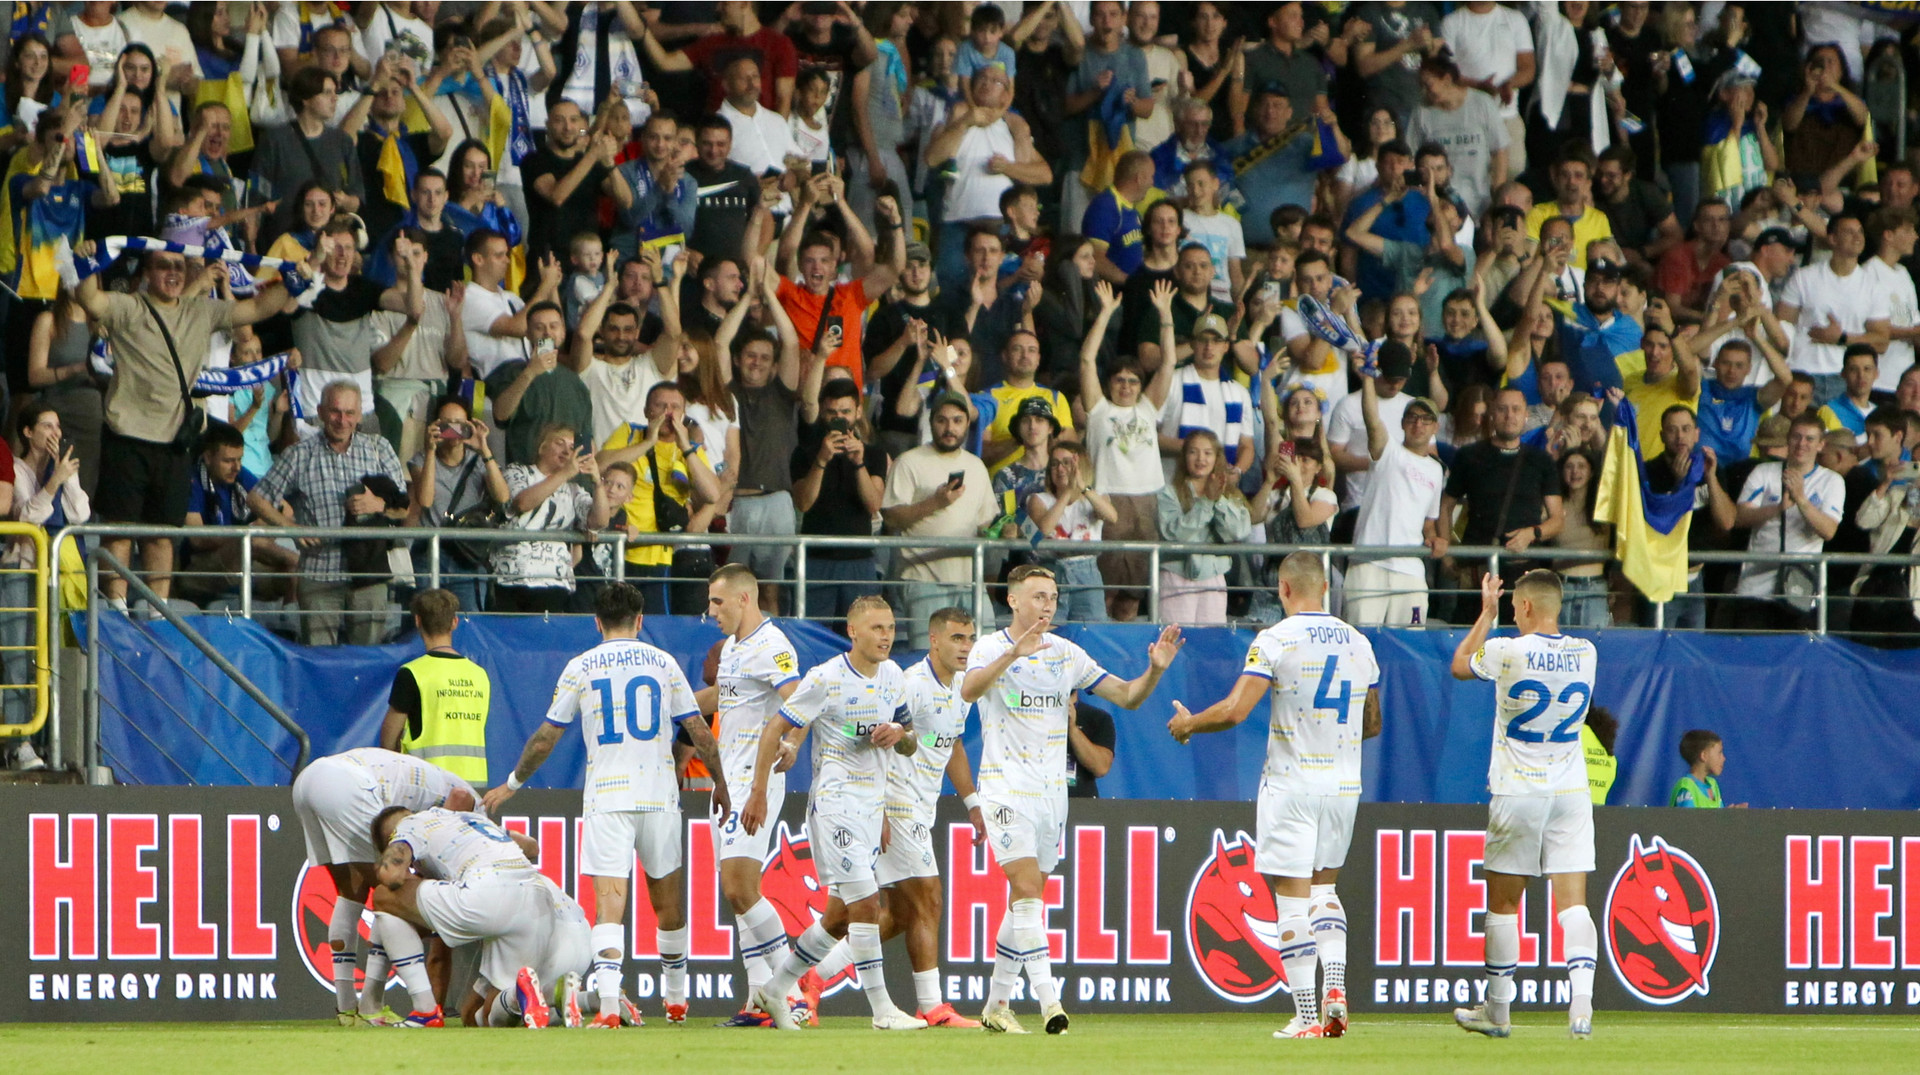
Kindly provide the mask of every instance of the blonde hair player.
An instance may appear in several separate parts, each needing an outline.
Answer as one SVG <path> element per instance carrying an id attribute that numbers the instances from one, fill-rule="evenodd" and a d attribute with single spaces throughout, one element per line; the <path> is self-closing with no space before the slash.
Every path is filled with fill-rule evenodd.
<path id="1" fill-rule="evenodd" d="M 1361 785 L 1361 740 L 1380 734 L 1379 667 L 1370 643 L 1357 629 L 1323 610 L 1328 578 L 1319 555 L 1297 551 L 1281 562 L 1277 592 L 1287 618 L 1261 632 L 1250 649 L 1241 674 L 1228 697 L 1193 715 L 1176 699 L 1168 730 L 1183 745 L 1194 734 L 1229 730 L 1244 722 L 1263 695 L 1271 695 L 1267 755 L 1258 796 L 1256 870 L 1265 877 L 1274 895 L 1282 966 L 1294 1000 L 1296 1014 L 1276 1039 L 1340 1037 L 1348 1030 L 1348 1005 L 1344 985 L 1348 923 L 1335 887 L 1349 847 Z M 1324 968 L 1324 1003 L 1315 983 L 1316 962 Z"/>
<path id="2" fill-rule="evenodd" d="M 1057 865 L 1066 812 L 1067 741 L 1072 693 L 1089 692 L 1131 711 L 1145 702 L 1182 647 L 1180 628 L 1168 625 L 1147 651 L 1148 669 L 1134 680 L 1120 681 L 1095 662 L 1080 646 L 1047 632 L 1058 606 L 1058 588 L 1051 570 L 1026 564 L 1010 572 L 1008 593 L 1013 625 L 979 640 L 971 652 L 962 686 L 962 701 L 979 703 L 983 748 L 978 784 L 988 840 L 1008 880 L 1011 903 L 997 933 L 995 963 L 983 1024 L 993 1032 L 1025 1033 L 1008 1003 L 1023 966 L 1050 1035 L 1065 1033 L 1070 1025 L 1051 972 L 1043 899 L 1047 876 Z"/>
<path id="3" fill-rule="evenodd" d="M 1481 613 L 1453 656 L 1451 671 L 1456 680 L 1478 678 L 1495 684 L 1495 725 L 1489 773 L 1490 800 L 1484 863 L 1488 902 L 1485 926 L 1486 1003 L 1454 1011 L 1456 1022 L 1465 1030 L 1499 1038 L 1509 1037 L 1519 948 L 1519 906 L 1529 878 L 1546 874 L 1561 931 L 1571 991 L 1569 1034 L 1576 1039 L 1590 1039 L 1598 936 L 1586 902 L 1587 875 L 1595 868 L 1593 817 L 1580 732 L 1593 690 L 1597 652 L 1592 642 L 1558 633 L 1562 588 L 1558 574 L 1538 568 L 1525 573 L 1514 584 L 1512 603 L 1518 638 L 1488 638 L 1497 620 L 1502 587 L 1496 575 L 1483 576 Z"/>

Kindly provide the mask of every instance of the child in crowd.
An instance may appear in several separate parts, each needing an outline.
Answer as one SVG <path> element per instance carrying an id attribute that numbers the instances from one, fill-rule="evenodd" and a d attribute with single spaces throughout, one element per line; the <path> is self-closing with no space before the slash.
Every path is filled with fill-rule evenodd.
<path id="1" fill-rule="evenodd" d="M 1726 806 L 1717 778 L 1723 773 L 1726 762 L 1723 739 L 1711 730 L 1695 729 L 1684 733 L 1679 744 L 1679 753 L 1690 769 L 1689 774 L 1678 781 L 1670 797 L 1670 807 L 1719 809 Z M 1744 807 L 1746 803 L 1739 803 L 1735 807 Z"/>
<path id="2" fill-rule="evenodd" d="M 801 70 L 795 82 L 792 112 L 789 122 L 791 137 L 800 157 L 815 165 L 815 171 L 831 171 L 834 156 L 829 125 L 830 119 L 831 79 L 827 69 L 820 67 L 806 67 Z"/>
<path id="3" fill-rule="evenodd" d="M 289 398 L 276 379 L 251 388 L 240 389 L 230 396 L 230 424 L 241 433 L 245 442 L 242 467 L 257 478 L 265 476 L 272 465 L 271 440 L 272 415 L 287 413 L 290 407 Z M 240 367 L 261 361 L 264 356 L 262 341 L 251 326 L 239 326 L 234 329 L 230 365 Z"/>
<path id="4" fill-rule="evenodd" d="M 1011 81 L 1016 75 L 1016 59 L 1014 51 L 1003 39 L 1006 29 L 1004 14 L 996 4 L 979 4 L 970 14 L 968 39 L 960 44 L 955 61 L 955 70 L 970 98 L 970 83 L 974 71 L 990 66 L 1003 67 Z"/>
<path id="5" fill-rule="evenodd" d="M 569 270 L 561 290 L 564 313 L 569 325 L 577 325 L 582 311 L 598 297 L 606 282 L 602 240 L 596 233 L 583 231 L 575 235 L 569 243 Z"/>

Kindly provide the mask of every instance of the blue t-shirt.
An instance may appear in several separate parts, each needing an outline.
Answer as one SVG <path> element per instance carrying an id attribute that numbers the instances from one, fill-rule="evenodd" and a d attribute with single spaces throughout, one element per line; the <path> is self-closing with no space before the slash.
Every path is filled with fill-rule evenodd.
<path id="1" fill-rule="evenodd" d="M 963 81 L 969 79 L 976 71 L 989 66 L 1000 66 L 1011 78 L 1016 76 L 1016 53 L 1003 38 L 991 57 L 982 54 L 969 38 L 963 38 L 957 51 L 954 71 Z"/>
<path id="2" fill-rule="evenodd" d="M 1136 207 L 1121 200 L 1116 190 L 1111 187 L 1092 198 L 1083 216 L 1082 235 L 1107 243 L 1106 257 L 1123 272 L 1130 274 L 1137 270 L 1144 261 L 1143 227 L 1140 215 Z"/>
<path id="3" fill-rule="evenodd" d="M 1237 186 L 1246 200 L 1241 212 L 1243 234 L 1247 246 L 1268 245 L 1274 238 L 1270 221 L 1271 213 L 1283 204 L 1311 209 L 1316 173 L 1307 166 L 1313 150 L 1314 133 L 1309 129 L 1279 147 L 1267 147 L 1255 132 L 1249 131 L 1226 143 L 1223 148 L 1230 158 Z"/>
<path id="4" fill-rule="evenodd" d="M 1864 411 L 1848 396 L 1843 393 L 1822 407 L 1819 415 L 1825 422 L 1829 417 L 1841 427 L 1852 433 L 1858 438 L 1865 438 L 1865 422 L 1868 412 L 1873 409 L 1871 403 Z M 1829 429 L 1834 427 L 1829 422 Z"/>
<path id="5" fill-rule="evenodd" d="M 1386 207 L 1372 225 L 1371 232 L 1382 239 L 1411 243 L 1424 247 L 1430 240 L 1427 222 L 1431 207 L 1424 193 L 1411 192 L 1406 196 Z M 1379 258 L 1363 250 L 1360 254 L 1356 282 L 1364 297 L 1386 302 L 1396 293 L 1397 277 L 1395 269 Z M 1341 225 L 1342 236 L 1354 222 L 1382 200 L 1383 194 L 1376 185 L 1354 199 Z"/>
<path id="6" fill-rule="evenodd" d="M 1760 417 L 1760 409 L 1757 403 L 1758 386 L 1744 386 L 1728 389 L 1712 379 L 1702 384 L 1698 405 L 1699 444 L 1713 450 L 1722 464 L 1749 456 Z"/>
<path id="7" fill-rule="evenodd" d="M 1583 304 L 1575 304 L 1573 320 L 1559 318 L 1560 350 L 1572 370 L 1574 388 L 1604 401 L 1607 388 L 1625 388 L 1616 360 L 1619 355 L 1639 348 L 1642 328 L 1636 321 L 1623 313 L 1615 312 L 1610 323 L 1603 329 L 1594 314 Z"/>
<path id="8" fill-rule="evenodd" d="M 246 494 L 252 490 L 259 480 L 257 476 L 243 467 L 236 482 L 222 485 L 212 481 L 202 462 L 195 466 L 186 512 L 199 515 L 206 526 L 227 526 L 240 525 L 252 517 L 244 509 Z"/>

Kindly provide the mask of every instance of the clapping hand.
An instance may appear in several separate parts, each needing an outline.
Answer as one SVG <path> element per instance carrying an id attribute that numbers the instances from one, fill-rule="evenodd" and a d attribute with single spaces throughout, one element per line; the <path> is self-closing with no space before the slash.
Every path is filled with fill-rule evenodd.
<path id="1" fill-rule="evenodd" d="M 1158 639 L 1148 647 L 1149 668 L 1162 673 L 1170 666 L 1184 645 L 1181 628 L 1172 624 L 1163 629 Z"/>

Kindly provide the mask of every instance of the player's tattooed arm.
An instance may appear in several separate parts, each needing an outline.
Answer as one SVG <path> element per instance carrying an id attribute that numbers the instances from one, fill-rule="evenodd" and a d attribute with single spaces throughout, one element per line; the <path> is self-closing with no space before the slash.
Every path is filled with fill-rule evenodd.
<path id="1" fill-rule="evenodd" d="M 488 813 L 495 813 L 516 791 L 518 785 L 523 784 L 540 768 L 558 742 L 564 730 L 561 726 L 544 722 L 528 740 L 509 782 L 496 787 L 487 792 L 482 801 L 482 805 Z"/>
<path id="2" fill-rule="evenodd" d="M 391 890 L 398 891 L 409 874 L 413 858 L 411 847 L 403 842 L 396 841 L 389 843 L 377 866 L 377 878 L 382 885 Z"/>
<path id="3" fill-rule="evenodd" d="M 1381 733 L 1383 724 L 1379 688 L 1370 688 L 1367 693 L 1363 713 L 1363 724 L 1362 739 L 1376 738 Z"/>
<path id="4" fill-rule="evenodd" d="M 695 752 L 709 772 L 713 781 L 712 799 L 722 816 L 731 812 L 732 806 L 716 739 L 704 718 L 696 716 L 682 722 L 681 726 L 686 732 Z"/>

